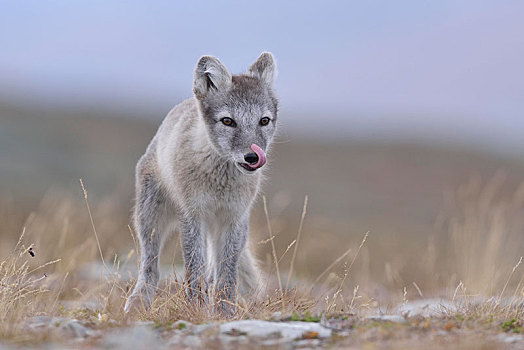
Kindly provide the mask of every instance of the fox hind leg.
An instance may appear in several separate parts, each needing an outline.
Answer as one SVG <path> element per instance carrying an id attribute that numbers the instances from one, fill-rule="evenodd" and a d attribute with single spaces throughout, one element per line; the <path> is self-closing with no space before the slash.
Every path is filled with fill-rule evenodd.
<path id="1" fill-rule="evenodd" d="M 147 309 L 151 304 L 159 281 L 159 257 L 161 249 L 170 229 L 166 211 L 168 204 L 166 198 L 157 181 L 151 174 L 144 174 L 139 180 L 137 184 L 137 192 L 136 205 L 134 214 L 135 228 L 139 239 L 140 249 L 140 267 L 137 282 L 131 295 L 128 299 L 125 306 L 125 312 L 129 312 L 136 308 L 139 310 Z"/>

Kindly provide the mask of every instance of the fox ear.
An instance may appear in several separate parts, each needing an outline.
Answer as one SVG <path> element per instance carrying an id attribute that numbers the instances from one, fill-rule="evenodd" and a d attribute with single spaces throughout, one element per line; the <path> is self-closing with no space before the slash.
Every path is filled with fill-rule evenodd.
<path id="1" fill-rule="evenodd" d="M 267 84 L 271 86 L 273 85 L 274 77 L 275 76 L 276 64 L 272 53 L 268 52 L 263 52 L 255 62 L 251 66 L 248 71 L 248 74 L 254 77 L 258 78 L 263 81 Z"/>
<path id="2" fill-rule="evenodd" d="M 193 92 L 198 97 L 203 97 L 211 90 L 218 90 L 227 89 L 232 83 L 232 77 L 225 66 L 216 58 L 212 56 L 202 56 L 199 60 L 195 69 L 194 75 Z"/>

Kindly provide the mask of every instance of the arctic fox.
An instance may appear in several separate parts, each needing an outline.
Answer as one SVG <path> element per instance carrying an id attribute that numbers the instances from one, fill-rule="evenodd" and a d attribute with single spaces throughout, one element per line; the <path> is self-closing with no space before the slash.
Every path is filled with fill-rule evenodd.
<path id="1" fill-rule="evenodd" d="M 263 52 L 245 74 L 231 75 L 223 64 L 213 56 L 200 57 L 194 72 L 193 97 L 184 101 L 170 111 L 138 163 L 136 169 L 136 201 L 133 220 L 140 244 L 140 266 L 137 283 L 125 306 L 126 313 L 137 307 L 149 307 L 152 302 L 159 279 L 159 254 L 167 237 L 178 227 L 185 266 L 188 298 L 193 302 L 209 300 L 203 292 L 214 289 L 219 312 L 231 314 L 238 290 L 241 295 L 250 296 L 257 291 L 260 277 L 256 262 L 247 247 L 249 232 L 250 209 L 260 187 L 262 168 L 266 162 L 266 155 L 276 129 L 278 109 L 278 101 L 273 88 L 275 62 L 272 53 Z"/>

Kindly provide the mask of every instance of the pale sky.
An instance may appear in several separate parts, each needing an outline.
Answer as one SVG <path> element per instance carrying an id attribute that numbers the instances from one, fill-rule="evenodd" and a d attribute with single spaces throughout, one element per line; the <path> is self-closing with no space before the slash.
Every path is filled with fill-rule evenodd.
<path id="1" fill-rule="evenodd" d="M 196 61 L 203 54 L 216 55 L 234 73 L 243 72 L 263 50 L 272 51 L 277 59 L 279 74 L 275 85 L 281 101 L 283 126 L 289 131 L 355 137 L 411 138 L 438 141 L 456 141 L 524 151 L 524 1 L 330 1 L 186 2 L 164 1 L 13 1 L 0 1 L 0 100 L 13 99 L 31 104 L 134 111 L 140 115 L 161 119 L 171 106 L 191 95 L 192 75 Z"/>

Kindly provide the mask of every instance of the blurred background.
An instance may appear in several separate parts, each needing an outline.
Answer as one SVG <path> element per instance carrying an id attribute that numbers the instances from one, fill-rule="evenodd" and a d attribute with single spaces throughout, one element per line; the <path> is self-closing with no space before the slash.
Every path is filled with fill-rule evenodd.
<path id="1" fill-rule="evenodd" d="M 84 247 L 85 262 L 96 259 L 97 252 L 78 180 L 83 178 L 106 255 L 126 255 L 134 245 L 127 227 L 132 203 L 135 165 L 168 110 L 191 95 L 193 67 L 202 54 L 216 55 L 234 73 L 244 72 L 263 50 L 274 52 L 279 72 L 275 86 L 281 102 L 279 135 L 269 159 L 269 177 L 264 186 L 278 253 L 282 254 L 296 236 L 305 195 L 310 197 L 297 259 L 297 275 L 305 279 L 315 277 L 350 247 L 354 253 L 366 231 L 371 233 L 356 262 L 350 284 L 364 286 L 375 299 L 385 290 L 401 291 L 415 282 L 428 294 L 455 287 L 459 280 L 484 293 L 491 293 L 524 253 L 524 64 L 524 3 L 520 1 L 356 1 L 172 2 L 112 2 L 98 1 L 13 1 L 0 4 L 0 251 L 5 253 L 24 228 L 43 258 L 61 254 L 55 248 Z M 267 258 L 269 245 L 256 243 L 268 237 L 260 199 L 253 211 L 253 245 L 262 261 Z"/>

